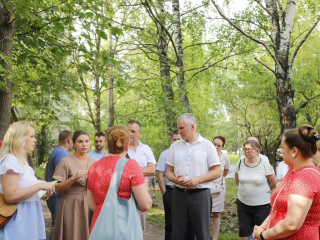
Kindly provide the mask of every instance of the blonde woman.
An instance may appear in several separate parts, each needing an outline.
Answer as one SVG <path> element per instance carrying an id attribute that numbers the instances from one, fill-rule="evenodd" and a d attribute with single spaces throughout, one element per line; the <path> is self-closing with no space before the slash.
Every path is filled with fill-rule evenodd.
<path id="1" fill-rule="evenodd" d="M 33 240 L 46 239 L 45 227 L 41 205 L 40 204 L 38 191 L 43 190 L 49 191 L 46 197 L 51 195 L 54 188 L 53 183 L 39 183 L 35 176 L 35 171 L 27 164 L 27 153 L 34 150 L 36 141 L 35 136 L 35 127 L 30 122 L 22 121 L 11 125 L 5 134 L 0 152 L 0 191 L 4 196 L 7 203 L 16 203 L 18 208 L 16 214 L 4 227 L 0 229 L 0 239 L 11 240 Z"/>

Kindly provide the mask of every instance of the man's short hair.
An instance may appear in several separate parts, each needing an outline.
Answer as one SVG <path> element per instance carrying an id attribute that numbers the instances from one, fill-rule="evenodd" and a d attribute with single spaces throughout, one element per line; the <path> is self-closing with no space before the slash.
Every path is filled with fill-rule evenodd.
<path id="1" fill-rule="evenodd" d="M 172 132 L 172 135 L 179 135 L 179 130 L 176 130 Z"/>
<path id="2" fill-rule="evenodd" d="M 138 121 L 134 120 L 132 120 L 128 122 L 127 125 L 131 124 L 129 125 L 137 124 L 139 128 L 139 131 L 141 131 L 141 125 Z"/>
<path id="3" fill-rule="evenodd" d="M 72 132 L 68 130 L 64 130 L 60 132 L 58 138 L 59 143 L 63 143 L 67 142 L 68 139 L 72 137 Z"/>
<path id="4" fill-rule="evenodd" d="M 101 136 L 105 137 L 105 134 L 103 132 L 99 132 L 95 134 L 95 137 L 101 137 Z"/>
<path id="5" fill-rule="evenodd" d="M 185 113 L 181 115 L 180 115 L 177 120 L 177 124 L 182 118 L 186 124 L 190 126 L 193 124 L 196 126 L 197 124 L 196 120 L 193 114 L 189 113 Z"/>

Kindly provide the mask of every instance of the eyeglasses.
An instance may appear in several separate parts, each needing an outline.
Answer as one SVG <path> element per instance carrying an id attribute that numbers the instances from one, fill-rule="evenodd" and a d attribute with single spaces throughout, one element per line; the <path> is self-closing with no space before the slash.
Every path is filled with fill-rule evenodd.
<path id="1" fill-rule="evenodd" d="M 244 148 L 243 151 L 246 152 L 250 152 L 256 149 L 250 148 Z"/>

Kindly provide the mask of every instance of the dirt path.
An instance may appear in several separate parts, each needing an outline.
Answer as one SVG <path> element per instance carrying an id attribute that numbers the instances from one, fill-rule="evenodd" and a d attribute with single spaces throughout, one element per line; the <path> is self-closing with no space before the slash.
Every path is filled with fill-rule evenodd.
<path id="1" fill-rule="evenodd" d="M 148 223 L 147 222 L 145 236 L 146 236 L 146 240 L 163 240 L 165 235 L 165 230 L 158 227 Z M 41 204 L 43 212 L 46 228 L 47 239 L 49 240 L 51 229 L 51 215 L 49 210 L 47 206 L 45 201 L 41 201 Z"/>

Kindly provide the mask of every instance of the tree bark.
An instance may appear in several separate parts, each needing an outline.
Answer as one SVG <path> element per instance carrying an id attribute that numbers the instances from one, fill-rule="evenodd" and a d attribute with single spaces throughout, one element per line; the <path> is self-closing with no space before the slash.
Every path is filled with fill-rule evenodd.
<path id="1" fill-rule="evenodd" d="M 109 68 L 109 72 L 108 91 L 109 94 L 108 109 L 109 116 L 108 121 L 108 128 L 113 127 L 114 125 L 114 118 L 115 120 L 114 113 L 114 96 L 113 92 L 114 84 L 114 70 L 113 66 L 110 66 Z M 111 30 L 109 30 L 109 41 L 110 57 L 114 59 L 113 43 Z"/>
<path id="2" fill-rule="evenodd" d="M 167 56 L 168 45 L 167 40 L 167 36 L 164 27 L 166 26 L 164 12 L 164 5 L 163 0 L 159 0 L 157 6 L 159 12 L 161 25 L 158 23 L 158 53 L 160 65 L 160 74 L 162 86 L 163 102 L 163 106 L 166 122 L 166 126 L 169 137 L 171 137 L 173 132 L 176 127 L 176 118 L 174 102 L 174 94 L 172 86 L 172 80 L 170 76 L 170 65 L 168 62 L 169 60 Z"/>
<path id="3" fill-rule="evenodd" d="M 13 45 L 14 36 L 15 32 L 15 26 L 14 13 L 7 10 L 5 4 L 6 3 L 0 3 L 0 54 L 2 54 L 10 60 L 10 62 L 7 62 L 0 58 L 0 63 L 7 73 L 5 76 L 0 75 L 0 140 L 2 140 L 10 124 L 11 109 L 13 89 L 13 82 L 7 77 L 12 69 L 10 63 L 12 59 Z"/>
<path id="4" fill-rule="evenodd" d="M 100 79 L 100 73 L 95 68 L 95 77 L 94 75 L 95 81 L 95 103 L 94 101 L 95 107 L 95 124 L 94 128 L 96 133 L 101 131 L 101 98 Z M 96 49 L 98 54 L 100 53 L 101 45 L 101 37 L 99 36 L 97 36 L 96 43 Z"/>
<path id="5" fill-rule="evenodd" d="M 185 83 L 184 70 L 184 69 L 183 46 L 181 28 L 180 11 L 179 0 L 172 0 L 173 16 L 173 26 L 174 32 L 175 44 L 177 55 L 176 65 L 177 79 L 179 90 L 179 96 L 183 104 L 183 112 L 191 112 L 191 108 L 190 106 Z"/>

